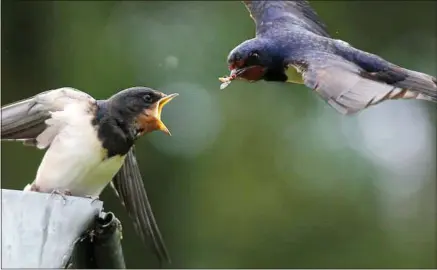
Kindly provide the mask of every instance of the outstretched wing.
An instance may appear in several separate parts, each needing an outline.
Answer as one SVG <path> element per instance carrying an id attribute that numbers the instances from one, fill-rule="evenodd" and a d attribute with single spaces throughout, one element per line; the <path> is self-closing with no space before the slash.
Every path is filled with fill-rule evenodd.
<path id="1" fill-rule="evenodd" d="M 393 74 L 399 77 L 397 81 L 390 81 L 385 71 L 375 72 L 370 72 L 365 70 L 356 64 L 336 55 L 322 52 L 311 52 L 301 61 L 290 62 L 289 67 L 300 71 L 302 75 L 304 84 L 316 92 L 334 108 L 339 112 L 343 114 L 352 114 L 368 107 L 390 99 L 418 99 L 433 100 L 433 96 L 425 95 L 422 89 L 429 88 L 433 88 L 436 95 L 436 87 L 432 80 L 436 79 L 426 74 L 404 70 L 399 68 L 398 74 Z"/>
<path id="2" fill-rule="evenodd" d="M 73 88 L 66 87 L 43 92 L 31 98 L 19 101 L 5 106 L 1 108 L 1 140 L 11 140 L 22 141 L 26 144 L 34 145 L 40 148 L 45 148 L 49 146 L 61 128 L 60 123 L 50 122 L 52 112 L 61 111 L 69 104 L 76 103 L 82 103 L 87 106 L 92 110 L 96 102 L 91 96 L 83 92 Z"/>
<path id="3" fill-rule="evenodd" d="M 271 1 L 265 0 L 267 1 L 243 1 L 256 25 L 256 36 L 267 34 L 272 31 L 277 31 L 277 29 L 293 26 L 301 28 L 319 35 L 329 37 L 329 34 L 323 22 L 319 18 L 317 14 L 306 0 Z"/>
<path id="4" fill-rule="evenodd" d="M 134 224 L 135 229 L 145 243 L 148 244 L 148 240 L 152 242 L 152 246 L 160 261 L 165 261 L 170 262 L 170 258 L 152 211 L 142 179 L 140 171 L 135 156 L 134 147 L 132 147 L 125 159 L 124 165 L 113 179 L 112 186 L 121 200 Z"/>

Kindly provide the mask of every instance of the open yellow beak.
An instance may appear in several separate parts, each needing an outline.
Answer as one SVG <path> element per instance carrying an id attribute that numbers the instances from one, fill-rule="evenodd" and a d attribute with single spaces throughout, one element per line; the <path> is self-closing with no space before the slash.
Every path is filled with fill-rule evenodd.
<path id="1" fill-rule="evenodd" d="M 156 109 L 152 114 L 156 120 L 156 129 L 162 131 L 168 135 L 171 136 L 171 133 L 162 121 L 161 119 L 161 115 L 163 107 L 168 103 L 174 98 L 180 94 L 174 93 L 174 94 L 166 95 L 160 99 L 157 103 Z"/>

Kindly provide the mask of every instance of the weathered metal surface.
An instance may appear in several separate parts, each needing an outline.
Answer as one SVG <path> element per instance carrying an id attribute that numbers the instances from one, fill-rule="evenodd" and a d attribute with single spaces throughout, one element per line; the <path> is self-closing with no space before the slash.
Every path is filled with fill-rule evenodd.
<path id="1" fill-rule="evenodd" d="M 61 195 L 32 192 L 26 192 L 15 190 L 9 190 L 1 189 L 1 196 L 2 205 L 1 210 L 1 232 L 2 239 L 1 252 L 1 268 L 64 268 L 69 261 L 76 243 L 89 228 L 93 225 L 96 218 L 102 212 L 103 202 L 86 198 L 68 196 L 64 199 Z"/>

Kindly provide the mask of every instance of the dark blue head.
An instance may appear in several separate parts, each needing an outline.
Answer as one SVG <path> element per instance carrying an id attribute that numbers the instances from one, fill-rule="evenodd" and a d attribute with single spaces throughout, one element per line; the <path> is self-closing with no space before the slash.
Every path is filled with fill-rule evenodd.
<path id="1" fill-rule="evenodd" d="M 133 125 L 137 130 L 139 135 L 157 130 L 160 130 L 170 135 L 170 133 L 161 120 L 161 116 L 162 108 L 175 97 L 179 94 L 175 94 L 167 95 L 159 91 L 146 87 L 133 87 L 121 91 L 109 98 L 107 105 L 109 110 L 113 117 L 118 117 L 121 122 L 127 122 Z"/>
<path id="2" fill-rule="evenodd" d="M 284 73 L 284 60 L 279 47 L 272 41 L 268 39 L 254 38 L 255 39 L 246 40 L 231 51 L 228 57 L 228 63 L 231 74 L 230 76 L 234 79 L 239 78 L 251 81 L 257 81 L 262 79 L 270 81 L 285 81 L 286 77 Z"/>

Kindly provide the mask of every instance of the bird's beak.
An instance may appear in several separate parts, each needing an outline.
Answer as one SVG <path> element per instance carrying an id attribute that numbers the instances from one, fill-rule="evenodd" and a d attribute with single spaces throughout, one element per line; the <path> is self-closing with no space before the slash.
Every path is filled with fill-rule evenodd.
<path id="1" fill-rule="evenodd" d="M 232 81 L 238 78 L 238 76 L 244 72 L 244 69 L 232 69 L 229 75 L 230 76 L 225 77 L 221 77 L 220 76 L 219 81 L 222 82 L 222 83 L 220 87 L 222 89 L 226 88 Z"/>
<path id="2" fill-rule="evenodd" d="M 244 73 L 247 69 L 248 68 L 238 68 L 240 69 L 235 69 L 231 70 L 230 75 L 229 75 L 232 79 L 236 79 L 237 78 Z"/>
<path id="3" fill-rule="evenodd" d="M 179 94 L 175 93 L 169 95 L 165 95 L 153 105 L 145 110 L 144 115 L 140 121 L 143 128 L 143 133 L 150 132 L 154 130 L 159 130 L 165 133 L 170 136 L 172 135 L 169 130 L 161 120 L 161 114 L 163 107 Z"/>
<path id="4" fill-rule="evenodd" d="M 237 77 L 239 69 L 232 69 L 229 75 L 229 79 L 233 80 L 234 79 Z"/>
<path id="5" fill-rule="evenodd" d="M 164 106 L 171 101 L 174 97 L 178 96 L 177 92 L 173 94 L 167 95 L 162 98 L 158 101 L 158 111 L 157 115 L 158 125 L 158 130 L 160 130 L 167 134 L 167 135 L 171 136 L 171 133 L 161 120 L 161 113 Z"/>
<path id="6" fill-rule="evenodd" d="M 250 66 L 242 68 L 236 68 L 232 69 L 229 75 L 230 76 L 218 78 L 222 83 L 219 89 L 223 89 L 227 87 L 233 80 L 238 79 L 242 79 L 251 82 L 253 82 L 261 79 L 264 74 L 266 69 L 264 67 L 257 65 L 252 65 L 254 66 Z"/>
<path id="7" fill-rule="evenodd" d="M 236 79 L 242 75 L 248 68 L 234 68 L 236 69 L 232 69 L 229 76 L 229 79 L 232 80 Z"/>

